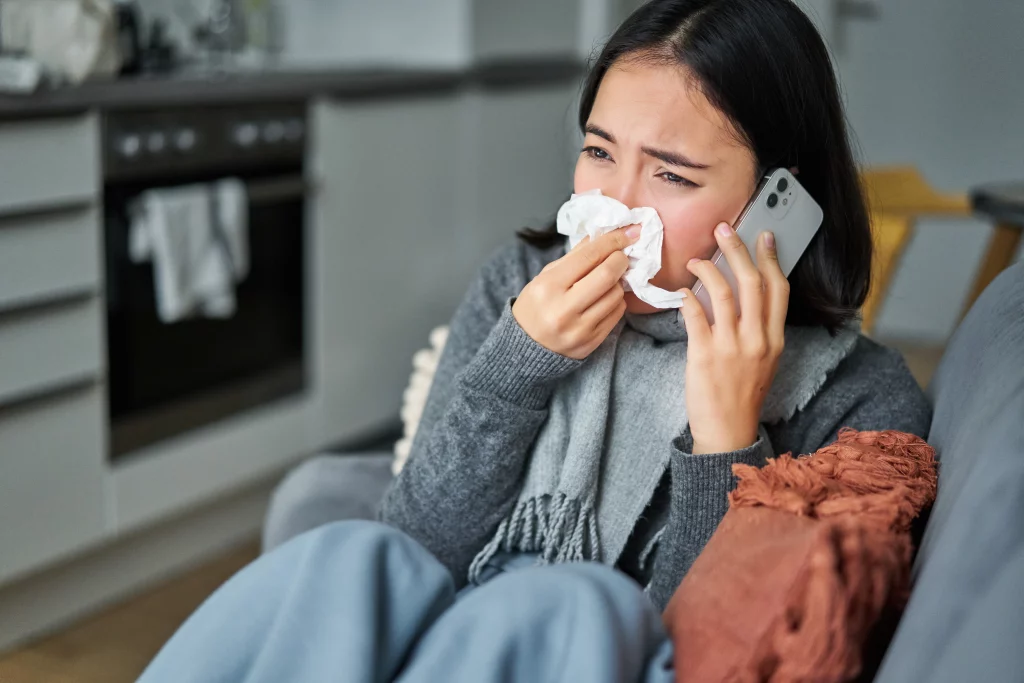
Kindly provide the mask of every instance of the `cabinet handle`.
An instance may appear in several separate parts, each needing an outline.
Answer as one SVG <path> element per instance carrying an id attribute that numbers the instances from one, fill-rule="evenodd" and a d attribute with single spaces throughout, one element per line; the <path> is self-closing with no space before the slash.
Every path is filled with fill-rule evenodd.
<path id="1" fill-rule="evenodd" d="M 0 400 L 0 416 L 19 410 L 30 408 L 35 405 L 49 401 L 63 396 L 86 391 L 100 384 L 103 379 L 94 373 L 70 377 L 20 393 L 11 395 Z"/>
<path id="2" fill-rule="evenodd" d="M 250 203 L 256 205 L 300 198 L 306 195 L 310 189 L 310 185 L 302 175 L 289 175 L 248 182 L 247 187 L 248 198 Z"/>

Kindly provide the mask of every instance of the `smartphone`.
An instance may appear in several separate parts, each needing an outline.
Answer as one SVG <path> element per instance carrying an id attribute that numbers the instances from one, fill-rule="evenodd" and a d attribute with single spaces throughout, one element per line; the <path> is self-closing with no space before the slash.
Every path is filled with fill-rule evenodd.
<path id="1" fill-rule="evenodd" d="M 784 275 L 789 276 L 822 223 L 823 213 L 820 207 L 794 176 L 786 169 L 778 168 L 765 175 L 734 227 L 756 264 L 756 242 L 762 232 L 769 231 L 774 232 L 779 263 Z M 735 306 L 739 313 L 739 299 L 736 279 L 724 255 L 718 249 L 711 260 L 723 275 L 735 294 Z M 707 290 L 699 280 L 691 291 L 702 305 L 710 325 L 714 322 L 713 306 Z"/>

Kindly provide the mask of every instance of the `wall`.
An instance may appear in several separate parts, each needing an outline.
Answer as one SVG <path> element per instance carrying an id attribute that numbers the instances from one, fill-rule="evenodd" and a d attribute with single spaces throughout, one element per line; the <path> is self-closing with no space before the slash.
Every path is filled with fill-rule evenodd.
<path id="1" fill-rule="evenodd" d="M 364 66 L 414 65 L 421 67 L 448 67 L 455 68 L 469 64 L 471 60 L 470 9 L 466 0 L 371 0 L 288 0 L 290 13 L 285 25 L 285 58 L 292 63 L 315 65 L 341 60 L 349 65 Z"/>
<path id="2" fill-rule="evenodd" d="M 470 7 L 468 0 L 337 0 L 275 0 L 282 7 L 287 7 L 284 24 L 285 60 L 297 66 L 321 67 L 331 63 L 357 67 L 392 66 L 397 65 L 442 68 L 457 68 L 471 62 Z M 192 45 L 192 28 L 207 15 L 214 0 L 140 0 L 146 18 L 158 16 L 170 19 L 172 38 L 187 47 Z"/>

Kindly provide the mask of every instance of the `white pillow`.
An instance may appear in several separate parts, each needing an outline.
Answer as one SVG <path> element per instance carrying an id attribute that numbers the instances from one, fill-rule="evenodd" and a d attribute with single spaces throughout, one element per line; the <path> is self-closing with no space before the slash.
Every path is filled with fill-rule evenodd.
<path id="1" fill-rule="evenodd" d="M 419 424 L 440 357 L 447 340 L 449 329 L 446 325 L 433 329 L 429 337 L 431 346 L 416 353 L 413 357 L 413 372 L 410 378 L 410 382 L 403 394 L 403 403 L 400 414 L 403 422 L 403 437 L 395 445 L 395 456 L 391 470 L 396 476 L 402 469 L 409 456 L 413 439 Z"/>

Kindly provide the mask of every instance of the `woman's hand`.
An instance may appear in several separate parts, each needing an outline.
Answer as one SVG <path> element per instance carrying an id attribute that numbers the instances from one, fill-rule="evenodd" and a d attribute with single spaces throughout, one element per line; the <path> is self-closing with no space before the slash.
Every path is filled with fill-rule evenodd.
<path id="1" fill-rule="evenodd" d="M 683 314 L 688 335 L 686 394 L 694 454 L 723 453 L 749 447 L 757 441 L 761 408 L 773 380 L 784 345 L 784 331 L 789 299 L 789 284 L 779 265 L 773 234 L 765 232 L 758 237 L 756 267 L 751 259 L 747 248 L 729 225 L 723 222 L 715 229 L 716 239 L 738 282 L 740 313 L 738 317 L 733 292 L 722 274 L 709 260 L 691 259 L 687 269 L 701 280 L 712 301 L 715 324 L 710 326 L 701 305 L 689 290 L 684 290 Z"/>
<path id="2" fill-rule="evenodd" d="M 513 305 L 512 312 L 519 325 L 532 339 L 551 351 L 578 360 L 586 358 L 601 344 L 621 318 L 625 310 L 624 291 L 619 281 L 628 269 L 629 261 L 622 251 L 639 238 L 640 226 L 628 226 L 605 234 L 592 241 L 586 238 L 563 257 L 547 265 L 522 291 Z"/>

